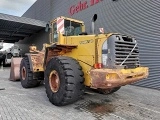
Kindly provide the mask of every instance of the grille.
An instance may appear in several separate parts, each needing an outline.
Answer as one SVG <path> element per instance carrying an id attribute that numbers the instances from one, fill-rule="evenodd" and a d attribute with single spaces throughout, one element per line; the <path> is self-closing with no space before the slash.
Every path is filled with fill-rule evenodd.
<path id="1" fill-rule="evenodd" d="M 139 66 L 140 65 L 139 60 L 139 52 L 137 44 L 134 39 L 127 37 L 119 37 L 119 38 L 115 40 L 115 65 L 117 66 L 122 65 L 126 67 L 124 68 L 134 68 Z"/>

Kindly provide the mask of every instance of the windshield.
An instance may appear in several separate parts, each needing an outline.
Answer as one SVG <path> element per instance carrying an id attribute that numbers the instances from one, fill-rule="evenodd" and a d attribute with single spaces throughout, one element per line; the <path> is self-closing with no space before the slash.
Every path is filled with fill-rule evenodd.
<path id="1" fill-rule="evenodd" d="M 81 25 L 82 27 L 81 23 L 73 22 L 74 21 L 65 20 L 64 24 L 65 30 L 65 35 L 70 36 L 75 36 L 80 34 L 81 32 L 82 34 L 82 30 Z"/>

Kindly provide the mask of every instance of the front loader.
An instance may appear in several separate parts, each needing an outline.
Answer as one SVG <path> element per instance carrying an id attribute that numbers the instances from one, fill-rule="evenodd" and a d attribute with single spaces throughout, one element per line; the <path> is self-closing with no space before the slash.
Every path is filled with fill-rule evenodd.
<path id="1" fill-rule="evenodd" d="M 135 38 L 117 33 L 109 33 L 89 34 L 85 32 L 85 26 L 83 21 L 81 21 L 61 16 L 50 22 L 50 26 L 49 23 L 46 28 L 50 28 L 50 44 L 43 44 L 43 50 L 40 51 L 36 49 L 36 46 L 30 46 L 30 52 L 21 60 L 20 67 L 20 77 L 21 83 L 24 88 L 29 88 L 38 86 L 43 79 L 44 81 L 46 92 L 50 102 L 57 106 L 61 106 L 65 105 L 70 104 L 76 101 L 83 95 L 85 87 L 87 87 L 98 90 L 100 92 L 106 94 L 112 93 L 118 90 L 122 86 L 133 83 L 148 77 L 148 67 L 141 67 L 139 60 L 139 52 L 137 42 Z M 97 18 L 97 15 L 94 15 L 93 20 L 93 29 L 94 27 L 94 22 Z M 92 31 L 94 32 L 94 28 Z"/>

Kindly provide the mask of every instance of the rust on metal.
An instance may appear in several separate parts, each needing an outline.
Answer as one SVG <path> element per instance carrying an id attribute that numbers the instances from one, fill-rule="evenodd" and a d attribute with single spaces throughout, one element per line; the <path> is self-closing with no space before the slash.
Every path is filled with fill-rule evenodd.
<path id="1" fill-rule="evenodd" d="M 25 67 L 23 67 L 21 71 L 22 75 L 22 80 L 25 80 L 26 78 L 26 76 L 27 72 Z"/>
<path id="2" fill-rule="evenodd" d="M 43 49 L 41 51 L 36 49 L 38 48 L 34 45 L 30 46 L 29 49 L 30 53 L 29 54 L 25 54 L 28 55 L 30 64 L 31 71 L 32 70 L 34 72 L 44 71 L 43 66 L 44 60 L 45 50 L 46 44 L 43 44 Z"/>
<path id="3" fill-rule="evenodd" d="M 47 49 L 46 60 L 45 61 L 45 65 L 47 65 L 47 64 L 50 60 L 52 57 L 57 56 L 58 56 L 58 54 L 59 50 L 54 50 L 50 48 L 51 49 Z"/>
<path id="4" fill-rule="evenodd" d="M 48 65 L 47 64 L 50 60 L 52 58 L 56 56 L 64 55 L 65 54 L 72 51 L 72 49 L 77 48 L 77 45 L 61 45 L 53 44 L 53 47 L 50 46 L 46 48 L 47 50 L 45 60 L 44 64 L 45 63 L 44 65 Z"/>
<path id="5" fill-rule="evenodd" d="M 44 59 L 44 55 L 40 53 L 36 54 L 30 54 L 31 61 L 32 65 L 32 70 L 35 72 L 44 71 L 43 66 Z"/>
<path id="6" fill-rule="evenodd" d="M 20 57 L 18 58 L 17 56 L 16 58 L 12 58 L 11 61 L 11 67 L 10 72 L 10 76 L 9 80 L 16 81 L 20 79 L 20 73 L 19 75 L 20 71 L 19 73 L 20 69 L 20 65 L 22 58 Z"/>
<path id="7" fill-rule="evenodd" d="M 49 78 L 49 84 L 52 91 L 52 92 L 56 93 L 59 89 L 60 83 L 60 81 L 58 73 L 54 70 L 50 73 Z"/>
<path id="8" fill-rule="evenodd" d="M 148 68 L 146 67 L 140 67 L 138 68 L 126 70 L 124 69 L 94 69 L 90 71 L 91 81 L 91 87 L 96 88 L 100 88 L 104 89 L 108 88 L 112 88 L 125 85 L 133 83 L 140 80 L 144 78 L 147 78 L 148 76 Z"/>
<path id="9" fill-rule="evenodd" d="M 31 53 L 35 53 L 44 55 L 45 54 L 44 49 L 45 45 L 43 45 L 43 49 L 41 51 L 37 50 L 37 47 L 33 45 L 29 47 L 30 54 Z"/>

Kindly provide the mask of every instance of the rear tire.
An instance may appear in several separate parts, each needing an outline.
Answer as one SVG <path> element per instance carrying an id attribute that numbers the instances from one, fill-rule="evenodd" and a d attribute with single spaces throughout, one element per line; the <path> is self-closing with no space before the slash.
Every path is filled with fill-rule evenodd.
<path id="1" fill-rule="evenodd" d="M 41 82 L 34 79 L 33 78 L 33 73 L 30 68 L 30 65 L 28 57 L 24 57 L 21 62 L 20 67 L 20 76 L 21 84 L 23 88 L 30 88 L 37 87 L 40 83 Z"/>
<path id="2" fill-rule="evenodd" d="M 116 88 L 106 89 L 97 89 L 99 93 L 104 94 L 106 95 L 111 94 L 119 90 L 121 87 L 114 87 Z"/>
<path id="3" fill-rule="evenodd" d="M 73 103 L 74 102 L 80 99 L 84 92 L 84 85 L 83 83 L 84 81 L 82 69 L 79 64 L 75 59 L 69 57 L 59 56 L 51 59 L 48 63 L 46 67 L 45 76 L 45 84 L 46 92 L 50 102 L 55 105 L 58 106 L 62 106 Z"/>

